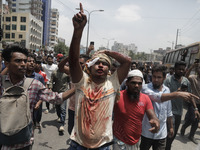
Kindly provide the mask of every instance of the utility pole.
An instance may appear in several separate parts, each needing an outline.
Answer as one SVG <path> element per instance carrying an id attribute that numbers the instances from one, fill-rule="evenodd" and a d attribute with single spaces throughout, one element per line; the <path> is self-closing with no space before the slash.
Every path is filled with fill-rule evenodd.
<path id="1" fill-rule="evenodd" d="M 176 39 L 175 46 L 175 50 L 177 47 L 177 43 L 178 39 L 179 29 L 177 29 Z"/>

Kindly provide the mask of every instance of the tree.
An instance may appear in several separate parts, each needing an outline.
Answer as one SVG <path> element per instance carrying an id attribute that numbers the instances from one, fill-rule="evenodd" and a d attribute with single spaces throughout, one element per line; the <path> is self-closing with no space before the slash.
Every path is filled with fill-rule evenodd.
<path id="1" fill-rule="evenodd" d="M 69 47 L 66 46 L 63 42 L 59 42 L 56 46 L 55 44 L 54 51 L 54 52 L 58 54 L 59 53 L 61 52 L 62 54 L 67 56 L 69 51 Z"/>
<path id="2" fill-rule="evenodd" d="M 130 56 L 133 61 L 135 55 L 133 52 L 134 51 L 129 50 L 129 58 Z"/>

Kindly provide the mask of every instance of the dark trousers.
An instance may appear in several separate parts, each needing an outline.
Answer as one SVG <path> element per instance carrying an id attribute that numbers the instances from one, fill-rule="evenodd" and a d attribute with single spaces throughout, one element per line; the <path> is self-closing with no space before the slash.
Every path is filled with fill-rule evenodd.
<path id="1" fill-rule="evenodd" d="M 65 123 L 66 113 L 66 101 L 65 101 L 60 105 L 55 105 L 57 115 L 60 119 L 62 125 L 63 127 Z"/>
<path id="2" fill-rule="evenodd" d="M 166 138 L 162 139 L 153 139 L 147 138 L 143 136 L 141 136 L 140 150 L 149 150 L 151 147 L 152 145 L 152 149 L 155 150 L 165 150 L 166 144 Z"/>
<path id="3" fill-rule="evenodd" d="M 37 110 L 34 109 L 33 115 L 33 119 L 34 125 L 37 121 L 39 123 L 41 121 L 42 115 L 42 102 L 40 106 Z"/>
<path id="4" fill-rule="evenodd" d="M 72 130 L 74 126 L 74 123 L 75 111 L 68 109 L 68 133 L 71 135 Z"/>
<path id="5" fill-rule="evenodd" d="M 185 116 L 184 123 L 182 126 L 182 130 L 185 130 L 188 126 L 192 125 L 191 126 L 189 137 L 194 137 L 196 131 L 198 127 L 198 122 L 199 122 L 197 118 L 195 118 L 194 108 L 192 104 L 188 104 L 188 110 Z M 200 109 L 200 105 L 197 105 L 198 109 L 199 111 Z"/>
<path id="6" fill-rule="evenodd" d="M 47 101 L 46 103 L 46 107 L 49 111 L 50 108 L 49 105 L 50 105 Z"/>
<path id="7" fill-rule="evenodd" d="M 179 125 L 180 127 L 181 119 L 181 115 L 177 115 L 173 114 L 173 122 L 174 132 L 174 136 L 172 138 L 168 138 L 167 136 L 166 150 L 171 150 L 171 147 L 172 143 L 174 140 L 178 131 Z"/>

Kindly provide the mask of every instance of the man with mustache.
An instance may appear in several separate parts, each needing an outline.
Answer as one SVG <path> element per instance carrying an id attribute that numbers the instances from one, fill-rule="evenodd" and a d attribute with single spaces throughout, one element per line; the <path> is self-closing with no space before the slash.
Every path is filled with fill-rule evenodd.
<path id="1" fill-rule="evenodd" d="M 82 35 L 87 19 L 84 13 L 83 8 L 81 3 L 80 6 L 80 12 L 73 17 L 73 22 L 74 30 L 69 53 L 69 58 L 70 74 L 76 90 L 75 97 L 75 118 L 74 127 L 70 136 L 71 142 L 70 149 L 76 150 L 87 149 L 91 149 L 108 150 L 110 144 L 112 144 L 113 137 L 112 124 L 112 115 L 114 104 L 118 98 L 119 91 L 120 85 L 126 76 L 130 67 L 131 62 L 130 58 L 124 56 L 116 52 L 105 50 L 100 52 L 93 56 L 91 60 L 86 63 L 86 73 L 83 71 L 79 62 L 80 50 L 80 43 Z M 111 67 L 111 61 L 110 57 L 116 60 L 120 63 L 120 67 L 110 76 L 108 74 Z"/>
<path id="2" fill-rule="evenodd" d="M 147 116 L 148 115 L 145 115 L 142 123 L 142 134 L 141 139 L 140 150 L 148 150 L 152 147 L 153 150 L 165 150 L 166 144 L 166 139 L 167 135 L 172 138 L 174 132 L 173 127 L 172 118 L 172 114 L 171 101 L 160 102 L 156 102 L 150 97 L 151 100 L 153 105 L 154 110 L 160 122 L 160 129 L 158 133 L 152 133 L 147 130 L 152 126 L 149 124 L 149 120 Z M 152 67 L 152 83 L 145 84 L 142 88 L 142 93 L 149 95 L 153 95 L 166 93 L 170 93 L 170 91 L 163 83 L 166 77 L 166 67 L 162 65 L 157 65 Z M 167 125 L 168 125 L 169 131 L 168 133 L 167 129 Z"/>
<path id="3" fill-rule="evenodd" d="M 139 148 L 139 140 L 141 135 L 142 129 L 142 121 L 145 114 L 146 113 L 149 119 L 149 122 L 151 126 L 148 130 L 153 133 L 154 133 L 158 132 L 160 124 L 158 119 L 155 114 L 153 108 L 151 101 L 148 96 L 140 92 L 142 88 L 143 76 L 142 72 L 140 70 L 136 69 L 131 71 L 128 73 L 127 82 L 126 80 L 127 89 L 122 91 L 120 91 L 120 100 L 115 104 L 114 111 L 114 115 L 113 130 L 115 138 L 115 142 L 113 148 L 114 150 L 127 149 L 138 150 Z"/>

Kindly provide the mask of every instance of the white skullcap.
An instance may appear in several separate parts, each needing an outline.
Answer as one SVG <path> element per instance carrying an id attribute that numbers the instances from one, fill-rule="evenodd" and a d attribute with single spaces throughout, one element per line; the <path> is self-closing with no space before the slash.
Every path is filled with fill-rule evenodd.
<path id="1" fill-rule="evenodd" d="M 141 71 L 137 69 L 135 69 L 131 71 L 128 73 L 128 79 L 129 77 L 133 77 L 137 76 L 142 78 L 143 80 L 143 75 Z"/>

